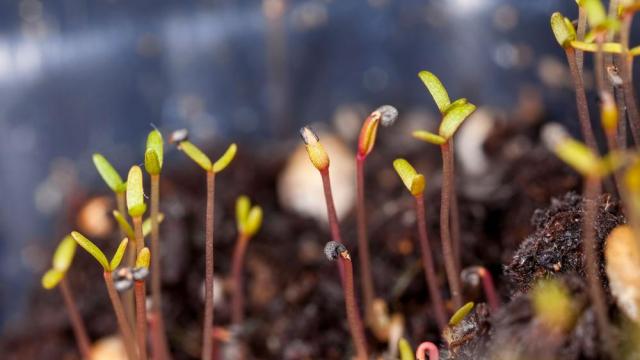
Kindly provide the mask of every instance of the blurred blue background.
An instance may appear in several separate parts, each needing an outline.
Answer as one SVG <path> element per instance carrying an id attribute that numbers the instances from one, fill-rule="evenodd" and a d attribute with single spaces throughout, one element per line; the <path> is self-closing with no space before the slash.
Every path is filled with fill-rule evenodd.
<path id="1" fill-rule="evenodd" d="M 38 248 L 57 241 L 54 223 L 65 192 L 74 192 L 76 180 L 86 187 L 100 183 L 89 156 L 95 151 L 105 152 L 119 169 L 140 160 L 141 145 L 152 124 L 168 131 L 188 127 L 195 142 L 204 143 L 218 137 L 271 142 L 293 137 L 302 123 L 331 120 L 337 108 L 351 104 L 394 104 L 402 111 L 416 108 L 435 109 L 415 73 L 426 68 L 440 76 L 454 98 L 462 95 L 483 106 L 512 109 L 524 86 L 539 87 L 551 117 L 561 121 L 573 117 L 574 109 L 570 89 L 554 83 L 554 71 L 564 70 L 564 58 L 549 29 L 549 15 L 557 9 L 575 17 L 575 1 L 438 0 L 359 0 L 349 1 L 327 0 L 204 1 L 183 0 L 24 0 L 0 2 L 0 326 L 16 319 L 24 308 L 28 292 L 40 279 L 34 265 L 45 255 Z"/>

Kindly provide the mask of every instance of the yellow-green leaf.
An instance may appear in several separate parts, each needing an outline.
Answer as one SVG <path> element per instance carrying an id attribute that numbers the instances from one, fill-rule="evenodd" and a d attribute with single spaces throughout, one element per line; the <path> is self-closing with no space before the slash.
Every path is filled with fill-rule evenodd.
<path id="1" fill-rule="evenodd" d="M 606 21 L 607 17 L 606 11 L 604 6 L 600 0 L 583 0 L 583 6 L 586 11 L 587 15 L 587 19 L 591 28 L 595 28 L 601 25 Z"/>
<path id="2" fill-rule="evenodd" d="M 66 272 L 70 266 L 72 262 L 76 249 L 77 245 L 74 239 L 68 234 L 60 243 L 57 247 L 54 253 L 53 258 L 53 268 L 59 271 Z"/>
<path id="3" fill-rule="evenodd" d="M 413 166 L 405 159 L 400 158 L 393 161 L 394 168 L 404 184 L 406 188 L 410 191 L 412 195 L 416 196 L 422 194 L 424 190 L 425 184 L 425 180 L 423 174 L 418 174 Z"/>
<path id="4" fill-rule="evenodd" d="M 402 337 L 399 341 L 398 344 L 398 348 L 400 356 L 400 360 L 415 360 L 413 349 L 409 343 L 406 338 Z"/>
<path id="5" fill-rule="evenodd" d="M 135 237 L 134 231 L 130 224 L 129 223 L 119 211 L 115 210 L 114 209 L 112 213 L 122 232 L 129 238 L 134 239 Z"/>
<path id="6" fill-rule="evenodd" d="M 432 73 L 428 71 L 420 71 L 418 75 L 430 93 L 441 113 L 444 113 L 450 103 L 450 99 L 448 94 L 445 88 L 439 79 Z"/>
<path id="7" fill-rule="evenodd" d="M 449 321 L 449 326 L 455 326 L 459 324 L 472 310 L 474 307 L 474 303 L 472 302 L 468 302 L 456 311 Z"/>
<path id="8" fill-rule="evenodd" d="M 135 165 L 131 167 L 128 176 L 126 197 L 128 210 L 130 217 L 138 217 L 143 215 L 146 210 L 146 206 L 144 202 L 143 177 L 142 172 L 139 166 Z"/>
<path id="9" fill-rule="evenodd" d="M 260 206 L 253 206 L 248 214 L 243 230 L 244 233 L 251 237 L 255 235 L 260 229 L 263 217 L 263 213 Z"/>
<path id="10" fill-rule="evenodd" d="M 559 12 L 556 12 L 552 14 L 550 22 L 552 30 L 557 41 L 563 48 L 569 48 L 571 45 L 571 41 L 574 41 L 576 38 L 576 31 L 571 22 Z"/>
<path id="11" fill-rule="evenodd" d="M 145 152 L 145 161 L 144 159 L 145 170 L 151 175 L 159 175 L 161 171 L 161 167 L 158 155 L 154 149 L 147 149 Z"/>
<path id="12" fill-rule="evenodd" d="M 567 138 L 555 145 L 554 153 L 562 160 L 584 176 L 602 176 L 604 171 L 599 157 L 592 152 L 585 144 L 571 138 Z"/>
<path id="13" fill-rule="evenodd" d="M 426 131 L 423 130 L 413 131 L 412 135 L 414 138 L 436 145 L 441 145 L 445 143 L 448 140 L 439 135 Z"/>
<path id="14" fill-rule="evenodd" d="M 145 237 L 149 235 L 151 233 L 152 225 L 152 220 L 150 216 L 149 218 L 145 219 L 142 225 L 143 236 Z M 157 218 L 158 224 L 162 223 L 164 219 L 164 214 L 162 213 L 158 213 Z"/>
<path id="15" fill-rule="evenodd" d="M 183 141 L 178 144 L 178 149 L 182 151 L 190 158 L 199 165 L 206 171 L 210 171 L 212 166 L 211 161 L 208 156 L 204 154 L 201 150 L 189 141 Z"/>
<path id="16" fill-rule="evenodd" d="M 232 161 L 236 155 L 237 149 L 237 145 L 233 142 L 228 148 L 222 156 L 213 164 L 212 169 L 213 173 L 218 173 L 225 169 Z"/>
<path id="17" fill-rule="evenodd" d="M 590 43 L 583 41 L 571 41 L 569 45 L 575 49 L 587 52 L 594 52 L 594 53 L 598 51 L 598 44 L 594 43 Z M 602 44 L 602 51 L 606 53 L 614 53 L 618 54 L 622 52 L 622 47 L 620 43 L 615 43 L 607 42 Z"/>
<path id="18" fill-rule="evenodd" d="M 310 128 L 305 126 L 300 129 L 300 134 L 303 140 L 307 152 L 310 160 L 315 168 L 322 171 L 328 168 L 330 164 L 330 160 L 327 153 L 324 148 L 320 142 L 318 137 Z"/>
<path id="19" fill-rule="evenodd" d="M 93 153 L 93 162 L 95 166 L 102 178 L 112 191 L 119 193 L 125 191 L 125 185 L 123 182 L 121 177 L 109 162 L 104 156 L 98 153 Z"/>
<path id="20" fill-rule="evenodd" d="M 43 288 L 48 289 L 46 290 L 52 289 L 58 285 L 60 281 L 64 278 L 65 274 L 65 272 L 55 269 L 49 269 L 43 276 L 41 280 L 41 285 L 42 283 Z"/>
<path id="21" fill-rule="evenodd" d="M 236 219 L 237 227 L 238 231 L 242 231 L 244 229 L 246 222 L 251 206 L 249 198 L 245 195 L 241 195 L 236 201 Z"/>
<path id="22" fill-rule="evenodd" d="M 138 254 L 135 265 L 136 268 L 149 268 L 150 260 L 150 250 L 146 247 L 144 247 Z"/>
<path id="23" fill-rule="evenodd" d="M 76 231 L 72 231 L 71 235 L 76 242 L 80 246 L 97 260 L 99 264 L 103 267 L 104 271 L 110 271 L 109 263 L 105 255 L 96 245 L 83 235 Z"/>
<path id="24" fill-rule="evenodd" d="M 470 103 L 466 103 L 454 107 L 448 110 L 444 116 L 440 125 L 439 131 L 439 135 L 448 140 L 453 136 L 459 127 L 468 117 L 470 115 L 476 110 L 476 106 Z"/>
<path id="25" fill-rule="evenodd" d="M 126 250 L 128 242 L 128 238 L 124 238 L 120 243 L 114 255 L 111 260 L 109 267 L 111 271 L 115 270 L 120 264 Z"/>
<path id="26" fill-rule="evenodd" d="M 147 138 L 146 149 L 147 151 L 152 150 L 154 151 L 157 157 L 159 168 L 162 168 L 163 164 L 163 138 L 161 132 L 156 129 L 150 132 Z"/>
<path id="27" fill-rule="evenodd" d="M 549 328 L 554 330 L 567 331 L 571 329 L 575 323 L 576 317 L 575 308 L 569 292 L 563 285 L 556 280 L 542 280 L 533 287 L 532 294 L 532 301 L 535 314 L 538 319 Z"/>

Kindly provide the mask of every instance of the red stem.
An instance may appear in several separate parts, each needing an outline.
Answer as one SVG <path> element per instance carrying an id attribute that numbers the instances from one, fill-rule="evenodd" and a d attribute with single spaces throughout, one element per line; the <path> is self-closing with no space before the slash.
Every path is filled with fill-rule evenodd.
<path id="1" fill-rule="evenodd" d="M 337 215 L 332 194 L 329 172 L 329 168 L 328 167 L 323 170 L 320 170 L 321 177 L 322 179 L 326 205 L 328 218 L 331 231 L 332 240 L 337 242 L 342 243 Z"/>
<path id="2" fill-rule="evenodd" d="M 131 327 L 135 326 L 135 303 L 133 291 L 125 291 L 122 295 L 126 316 Z M 136 255 L 136 250 L 135 239 L 130 239 L 126 250 L 125 261 L 125 265 L 129 267 L 134 266 Z M 127 219 L 126 194 L 125 192 L 116 193 L 116 201 L 118 210 L 125 220 Z M 120 227 L 120 240 L 127 236 Z"/>
<path id="3" fill-rule="evenodd" d="M 355 292 L 353 278 L 353 267 L 350 259 L 340 256 L 339 263 L 341 263 L 344 270 L 341 275 L 342 284 L 344 289 L 345 304 L 349 326 L 356 350 L 357 358 L 359 360 L 368 360 L 366 339 L 362 322 L 359 312 L 355 297 Z"/>
<path id="4" fill-rule="evenodd" d="M 116 316 L 121 335 L 121 339 L 124 344 L 128 359 L 131 360 L 137 360 L 138 356 L 136 346 L 134 342 L 135 337 L 127 321 L 121 300 L 113 284 L 112 273 L 107 271 L 106 270 L 103 274 L 109 297 Z"/>
<path id="5" fill-rule="evenodd" d="M 441 240 L 442 244 L 444 261 L 449 285 L 455 308 L 462 307 L 462 298 L 459 274 L 454 257 L 450 229 L 450 218 L 449 220 L 450 211 L 453 176 L 451 165 L 451 158 L 450 143 L 447 142 L 441 146 L 443 161 L 443 176 L 441 202 L 440 216 Z"/>
<path id="6" fill-rule="evenodd" d="M 449 141 L 450 145 L 451 172 L 452 184 L 451 188 L 452 192 L 451 201 L 451 224 L 451 232 L 453 244 L 453 251 L 457 269 L 461 269 L 461 230 L 457 191 L 455 181 L 455 151 L 454 153 L 455 146 L 452 137 Z"/>
<path id="7" fill-rule="evenodd" d="M 620 41 L 624 51 L 619 55 L 620 61 L 620 72 L 623 82 L 624 99 L 627 105 L 627 113 L 629 117 L 629 122 L 632 136 L 636 145 L 640 145 L 640 115 L 636 101 L 635 91 L 633 85 L 633 73 L 632 69 L 633 59 L 628 52 L 629 40 L 629 36 L 633 17 L 633 13 L 625 13 L 622 18 L 622 22 L 620 32 Z"/>
<path id="8" fill-rule="evenodd" d="M 482 282 L 482 285 L 484 290 L 485 296 L 490 307 L 493 312 L 497 311 L 499 308 L 501 303 L 495 287 L 493 279 L 491 273 L 485 268 L 481 266 L 477 266 L 476 270 Z"/>
<path id="9" fill-rule="evenodd" d="M 419 360 L 426 360 L 425 353 L 428 353 L 429 359 L 430 360 L 439 360 L 439 351 L 437 346 L 431 342 L 424 342 L 419 345 L 419 346 L 416 352 L 416 358 Z"/>
<path id="10" fill-rule="evenodd" d="M 83 359 L 87 360 L 91 359 L 90 342 L 85 326 L 77 307 L 71 291 L 65 278 L 63 278 L 59 285 L 60 290 L 61 290 L 71 323 L 78 347 Z"/>
<path id="11" fill-rule="evenodd" d="M 146 343 L 147 325 L 145 289 L 145 285 L 144 281 L 135 281 L 134 288 L 135 293 L 136 311 L 136 333 L 138 345 L 139 352 L 139 356 L 140 360 L 146 360 L 147 358 Z"/>
<path id="12" fill-rule="evenodd" d="M 367 239 L 365 198 L 364 175 L 364 163 L 367 156 L 358 154 L 356 157 L 356 182 L 357 198 L 356 207 L 357 219 L 358 241 L 360 264 L 361 268 L 360 271 L 364 298 L 365 312 L 365 319 L 370 323 L 373 318 L 373 303 L 375 296 L 375 291 L 370 264 L 370 255 L 369 244 Z"/>
<path id="13" fill-rule="evenodd" d="M 601 189 L 600 179 L 594 176 L 586 177 L 583 196 L 584 206 L 584 211 L 582 227 L 582 233 L 583 249 L 585 256 L 585 270 L 589 287 L 589 292 L 595 312 L 600 337 L 607 349 L 609 342 L 609 326 L 607 306 L 601 280 L 599 276 L 599 266 L 600 262 L 599 257 L 596 252 L 595 228 L 598 209 L 598 199 Z"/>
<path id="14" fill-rule="evenodd" d="M 232 324 L 239 325 L 243 323 L 244 317 L 244 305 L 243 282 L 242 272 L 245 254 L 249 239 L 245 234 L 239 232 L 233 255 L 232 268 L 232 276 L 234 287 L 233 287 L 232 310 Z"/>
<path id="15" fill-rule="evenodd" d="M 578 65 L 578 61 L 576 57 L 576 51 L 572 48 L 567 48 L 565 52 L 566 52 L 567 59 L 574 84 L 575 90 L 576 102 L 581 131 L 584 140 L 586 144 L 594 153 L 598 154 L 597 142 L 592 127 L 588 108 L 588 104 L 585 91 L 583 79 L 581 70 Z"/>
<path id="16" fill-rule="evenodd" d="M 447 327 L 446 311 L 440 291 L 435 269 L 432 252 L 429 243 L 427 233 L 423 195 L 421 194 L 413 197 L 415 198 L 415 206 L 420 244 L 421 249 L 423 266 L 425 274 L 425 278 L 429 291 L 433 307 L 433 312 L 441 332 Z"/>
<path id="17" fill-rule="evenodd" d="M 212 171 L 207 171 L 207 195 L 206 216 L 205 220 L 206 224 L 205 255 L 205 296 L 204 315 L 202 339 L 203 343 L 202 348 L 202 354 L 201 358 L 204 360 L 211 360 L 212 356 L 212 339 L 210 334 L 214 319 L 213 285 L 214 265 L 214 237 L 214 219 L 215 173 Z"/>

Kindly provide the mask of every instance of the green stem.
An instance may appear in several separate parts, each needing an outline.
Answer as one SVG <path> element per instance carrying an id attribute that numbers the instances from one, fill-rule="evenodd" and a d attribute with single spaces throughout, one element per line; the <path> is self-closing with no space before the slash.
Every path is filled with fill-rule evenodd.
<path id="1" fill-rule="evenodd" d="M 112 273 L 107 271 L 106 270 L 103 274 L 109 297 L 116 316 L 121 335 L 121 339 L 124 344 L 126 353 L 129 360 L 137 360 L 138 356 L 136 346 L 134 340 L 134 335 L 128 322 L 127 321 L 121 300 L 113 284 Z"/>
<path id="2" fill-rule="evenodd" d="M 65 278 L 63 278 L 59 285 L 60 290 L 61 290 L 71 323 L 78 347 L 83 359 L 87 360 L 91 359 L 90 341 L 83 321 L 81 317 L 71 291 Z"/>
<path id="3" fill-rule="evenodd" d="M 145 284 L 144 281 L 135 281 L 134 287 L 136 304 L 136 334 L 138 343 L 139 355 L 140 360 L 147 360 L 146 341 L 147 328 L 146 317 L 147 319 L 146 312 Z"/>
<path id="4" fill-rule="evenodd" d="M 212 171 L 207 171 L 207 203 L 206 207 L 205 256 L 205 297 L 204 316 L 202 338 L 203 343 L 202 348 L 202 360 L 211 360 L 213 352 L 211 330 L 213 325 L 214 317 L 213 285 L 214 265 L 214 210 L 215 188 L 215 173 Z"/>
<path id="5" fill-rule="evenodd" d="M 364 171 L 364 164 L 366 156 L 356 155 L 356 180 L 357 200 L 356 205 L 359 255 L 361 268 L 360 270 L 363 292 L 365 312 L 365 318 L 368 323 L 372 323 L 374 315 L 373 308 L 373 302 L 375 298 L 375 291 L 370 264 L 370 255 L 369 244 L 367 239 L 365 198 Z"/>
<path id="6" fill-rule="evenodd" d="M 440 223 L 441 239 L 443 251 L 443 256 L 449 285 L 455 308 L 461 307 L 463 302 L 462 297 L 460 279 L 454 256 L 450 231 L 450 221 L 451 189 L 453 181 L 452 175 L 450 143 L 448 142 L 441 145 L 442 156 L 443 160 L 443 174 L 440 217 Z"/>
<path id="7" fill-rule="evenodd" d="M 422 259 L 426 282 L 429 290 L 430 296 L 433 306 L 433 312 L 439 328 L 441 332 L 445 330 L 447 326 L 447 316 L 443 300 L 440 291 L 431 249 L 429 242 L 427 233 L 425 208 L 423 194 L 414 196 L 420 246 L 422 255 Z"/>

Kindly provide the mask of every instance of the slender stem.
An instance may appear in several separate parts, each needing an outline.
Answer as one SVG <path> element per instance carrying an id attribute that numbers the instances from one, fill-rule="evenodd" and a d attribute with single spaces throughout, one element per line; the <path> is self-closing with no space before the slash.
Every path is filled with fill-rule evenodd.
<path id="1" fill-rule="evenodd" d="M 453 138 L 449 140 L 450 144 L 451 176 L 452 180 L 451 191 L 452 189 L 450 217 L 451 215 L 451 232 L 453 244 L 453 251 L 457 269 L 461 269 L 461 230 L 459 209 L 459 205 L 455 180 L 455 147 Z"/>
<path id="2" fill-rule="evenodd" d="M 578 22 L 577 29 L 576 39 L 579 41 L 583 41 L 585 37 L 587 25 L 587 15 L 586 11 L 583 7 L 579 6 Z M 576 64 L 577 70 L 582 79 L 583 72 L 584 56 L 584 52 L 580 50 L 576 50 L 575 53 Z"/>
<path id="3" fill-rule="evenodd" d="M 362 322 L 356 300 L 353 278 L 353 268 L 351 260 L 348 256 L 340 256 L 340 262 L 344 270 L 341 275 L 343 288 L 344 288 L 345 304 L 349 326 L 356 350 L 357 359 L 362 360 L 368 360 L 366 339 Z"/>
<path id="4" fill-rule="evenodd" d="M 160 360 L 169 359 L 169 354 L 162 313 L 161 274 L 161 254 L 159 238 L 159 221 L 158 223 L 160 194 L 159 189 L 160 175 L 151 175 L 151 252 L 153 255 L 151 258 L 151 278 L 152 296 L 151 315 L 157 322 L 151 327 L 153 352 L 155 357 Z"/>
<path id="5" fill-rule="evenodd" d="M 485 267 L 479 266 L 476 267 L 476 271 L 482 282 L 483 289 L 488 303 L 492 311 L 495 312 L 499 309 L 500 305 L 500 300 L 496 290 L 492 275 Z"/>
<path id="6" fill-rule="evenodd" d="M 135 326 L 135 306 L 134 295 L 132 291 L 127 290 L 122 294 L 124 303 L 126 316 L 131 327 Z M 129 243 L 127 247 L 127 254 L 125 260 L 125 266 L 130 267 L 134 265 L 136 256 L 135 245 L 135 239 L 129 239 Z M 126 196 L 126 192 L 116 193 L 116 201 L 118 210 L 125 220 L 127 219 Z M 127 236 L 120 228 L 120 240 Z"/>
<path id="7" fill-rule="evenodd" d="M 59 285 L 60 290 L 61 290 L 71 323 L 78 347 L 83 359 L 88 360 L 91 358 L 90 343 L 89 337 L 87 333 L 86 328 L 79 312 L 71 291 L 65 278 L 63 278 Z"/>
<path id="8" fill-rule="evenodd" d="M 450 215 L 452 176 L 450 143 L 447 142 L 441 146 L 443 161 L 443 175 L 441 200 L 440 219 L 441 243 L 442 241 L 443 254 L 448 281 L 455 308 L 462 307 L 462 298 L 459 271 L 457 270 L 451 240 L 449 215 Z"/>
<path id="9" fill-rule="evenodd" d="M 321 175 L 325 197 L 328 219 L 330 227 L 332 240 L 337 242 L 342 243 L 342 240 L 339 227 L 339 224 L 336 211 L 332 194 L 332 190 L 330 180 L 329 169 L 320 170 Z"/>
<path id="10" fill-rule="evenodd" d="M 591 123 L 585 89 L 582 74 L 578 67 L 577 56 L 577 51 L 571 48 L 567 48 L 566 51 L 567 60 L 569 64 L 570 70 L 574 84 L 577 108 L 582 135 L 586 144 L 594 153 L 598 154 L 597 144 Z"/>
<path id="11" fill-rule="evenodd" d="M 599 276 L 599 264 L 601 262 L 597 253 L 595 227 L 598 208 L 598 198 L 600 193 L 601 183 L 599 178 L 591 176 L 586 179 L 584 187 L 584 211 L 582 227 L 582 233 L 583 249 L 585 256 L 585 270 L 589 287 L 589 292 L 595 312 L 600 337 L 605 345 L 609 342 L 609 326 L 607 306 L 601 280 Z"/>
<path id="12" fill-rule="evenodd" d="M 430 342 L 427 341 L 420 344 L 416 352 L 416 358 L 419 360 L 426 360 L 425 353 L 428 353 L 429 358 L 427 359 L 432 360 L 439 360 L 439 352 L 438 348 L 434 343 Z"/>
<path id="13" fill-rule="evenodd" d="M 429 243 L 426 226 L 424 201 L 423 194 L 414 196 L 415 206 L 422 259 L 426 282 L 428 287 L 433 307 L 433 312 L 441 332 L 446 328 L 447 324 L 446 312 L 443 300 L 440 291 L 431 249 Z"/>
<path id="14" fill-rule="evenodd" d="M 369 245 L 367 237 L 367 224 L 366 219 L 364 173 L 364 163 L 367 156 L 356 155 L 356 183 L 357 197 L 356 208 L 357 218 L 358 240 L 358 245 L 360 264 L 360 270 L 363 293 L 365 309 L 365 318 L 368 323 L 372 322 L 374 317 L 373 306 L 373 302 L 375 298 L 375 291 L 370 264 L 370 254 Z"/>
<path id="15" fill-rule="evenodd" d="M 113 284 L 112 273 L 107 271 L 106 270 L 103 274 L 109 297 L 113 307 L 120 331 L 122 340 L 124 344 L 128 359 L 138 360 L 136 345 L 135 345 L 133 332 L 127 321 L 121 300 Z"/>
<path id="16" fill-rule="evenodd" d="M 596 36 L 597 50 L 594 57 L 595 59 L 594 63 L 596 80 L 596 86 L 598 91 L 598 95 L 601 96 L 606 90 L 606 84 L 604 76 L 605 72 L 604 61 L 604 53 L 602 49 L 606 34 L 601 32 Z"/>
<path id="17" fill-rule="evenodd" d="M 135 281 L 134 288 L 136 304 L 136 331 L 139 353 L 139 360 L 147 360 L 146 342 L 147 326 L 146 320 L 147 322 L 146 310 L 145 285 L 144 281 Z"/>
<path id="18" fill-rule="evenodd" d="M 633 18 L 633 13 L 623 13 L 620 34 L 620 41 L 623 50 L 619 56 L 620 62 L 620 72 L 623 82 L 624 99 L 626 103 L 630 127 L 633 138 L 636 145 L 640 145 L 640 115 L 636 101 L 635 91 L 633 85 L 632 65 L 633 59 L 629 53 L 629 43 L 630 31 Z"/>
<path id="19" fill-rule="evenodd" d="M 214 223 L 215 173 L 212 171 L 207 171 L 207 189 L 206 222 L 205 257 L 205 302 L 203 328 L 202 338 L 203 342 L 202 349 L 202 360 L 211 360 L 212 356 L 212 338 L 210 334 L 214 318 L 213 288 L 214 262 Z"/>
<path id="20" fill-rule="evenodd" d="M 136 240 L 135 238 L 136 251 L 139 253 L 145 245 L 144 242 L 144 238 L 142 228 L 142 216 L 133 217 L 134 232 L 135 234 Z"/>
<path id="21" fill-rule="evenodd" d="M 241 232 L 239 232 L 233 255 L 232 266 L 233 291 L 232 306 L 232 324 L 239 325 L 243 323 L 244 317 L 244 305 L 243 282 L 242 272 L 246 250 L 250 238 Z"/>

